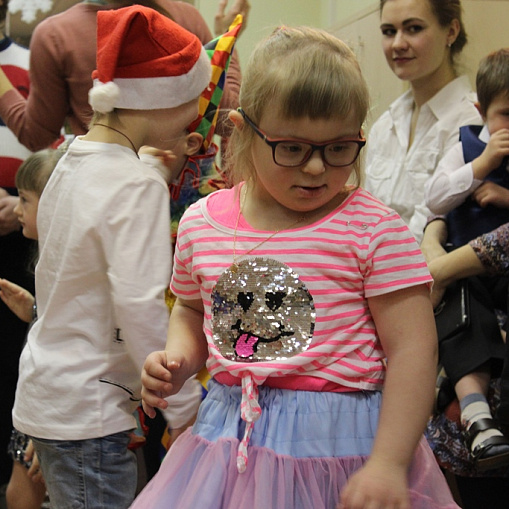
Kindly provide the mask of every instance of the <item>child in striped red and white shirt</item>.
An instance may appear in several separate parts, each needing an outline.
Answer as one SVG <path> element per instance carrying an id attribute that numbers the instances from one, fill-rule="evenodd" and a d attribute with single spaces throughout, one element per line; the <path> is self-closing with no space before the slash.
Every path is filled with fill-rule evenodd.
<path id="1" fill-rule="evenodd" d="M 354 55 L 343 42 L 318 29 L 281 27 L 256 47 L 243 79 L 239 110 L 229 115 L 235 127 L 229 146 L 233 188 L 215 192 L 190 207 L 180 221 L 171 289 L 178 298 L 170 319 L 166 350 L 149 355 L 142 374 L 144 407 L 149 415 L 168 404 L 163 398 L 178 391 L 185 380 L 206 364 L 212 378 L 195 426 L 177 439 L 157 474 L 134 503 L 132 508 L 365 508 L 457 508 L 444 479 L 422 435 L 433 401 L 436 366 L 436 334 L 429 294 L 430 274 L 415 239 L 399 216 L 359 187 L 360 175 L 359 153 L 364 144 L 361 128 L 368 109 L 368 91 Z"/>

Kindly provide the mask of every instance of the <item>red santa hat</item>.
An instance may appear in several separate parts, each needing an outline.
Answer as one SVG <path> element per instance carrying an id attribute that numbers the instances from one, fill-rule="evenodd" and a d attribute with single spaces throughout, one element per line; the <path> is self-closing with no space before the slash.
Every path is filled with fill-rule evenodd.
<path id="1" fill-rule="evenodd" d="M 138 5 L 118 9 L 99 11 L 97 15 L 97 69 L 91 74 L 95 84 L 89 93 L 89 101 L 94 110 L 103 113 L 109 112 L 116 108 L 144 110 L 173 108 L 186 103 L 198 97 L 209 84 L 211 73 L 210 59 L 198 38 L 168 18 L 152 9 Z"/>

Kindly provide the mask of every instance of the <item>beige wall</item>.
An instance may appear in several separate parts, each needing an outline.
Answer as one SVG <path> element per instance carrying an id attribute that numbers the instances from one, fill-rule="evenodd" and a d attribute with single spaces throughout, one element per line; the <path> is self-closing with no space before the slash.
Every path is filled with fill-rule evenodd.
<path id="1" fill-rule="evenodd" d="M 305 25 L 326 28 L 334 26 L 346 19 L 353 17 L 359 12 L 372 5 L 378 5 L 379 0 L 250 0 L 251 10 L 249 17 L 249 28 L 238 41 L 237 48 L 242 62 L 246 62 L 254 45 L 263 37 L 267 35 L 277 26 L 281 24 L 296 25 Z M 194 4 L 199 10 L 211 28 L 219 0 L 194 0 Z M 229 4 L 233 5 L 233 0 L 229 0 Z"/>
<path id="2" fill-rule="evenodd" d="M 251 6 L 248 23 L 248 28 L 239 39 L 236 47 L 242 62 L 246 62 L 254 45 L 262 38 L 267 35 L 277 26 L 282 24 L 295 25 L 304 24 L 314 26 L 322 26 L 322 5 L 325 0 L 250 0 Z M 219 0 L 195 0 L 194 5 L 198 8 L 211 28 Z M 228 4 L 232 5 L 234 0 L 230 0 Z M 358 0 L 347 0 L 354 3 Z"/>
<path id="3" fill-rule="evenodd" d="M 374 6 L 378 7 L 379 3 L 379 0 L 331 0 L 326 2 L 322 2 L 324 5 L 324 26 L 327 27 L 343 22 L 344 20 L 354 16 L 366 9 L 366 8 Z"/>

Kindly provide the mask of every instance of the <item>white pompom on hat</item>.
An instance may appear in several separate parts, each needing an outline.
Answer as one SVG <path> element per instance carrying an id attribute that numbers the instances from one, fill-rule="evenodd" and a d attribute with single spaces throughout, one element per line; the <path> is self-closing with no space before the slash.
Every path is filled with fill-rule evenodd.
<path id="1" fill-rule="evenodd" d="M 89 102 L 94 110 L 103 113 L 108 113 L 115 108 L 145 110 L 172 108 L 182 105 L 198 97 L 209 84 L 211 75 L 211 63 L 199 39 L 176 23 L 152 9 L 138 5 L 118 9 L 99 11 L 97 15 L 97 69 L 91 74 L 94 81 L 93 87 L 89 92 Z"/>

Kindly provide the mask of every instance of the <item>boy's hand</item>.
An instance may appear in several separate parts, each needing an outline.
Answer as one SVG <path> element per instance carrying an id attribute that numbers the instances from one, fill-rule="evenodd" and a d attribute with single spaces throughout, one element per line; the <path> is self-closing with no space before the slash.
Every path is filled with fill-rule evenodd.
<path id="1" fill-rule="evenodd" d="M 175 165 L 178 158 L 171 150 L 164 150 L 149 146 L 142 146 L 138 153 L 141 161 L 158 171 L 168 184 L 175 178 L 174 174 L 176 170 Z"/>
<path id="2" fill-rule="evenodd" d="M 498 208 L 509 208 L 509 190 L 491 181 L 485 181 L 482 185 L 477 188 L 472 195 L 472 198 L 483 208 L 489 205 L 492 205 Z"/>
<path id="3" fill-rule="evenodd" d="M 37 455 L 35 452 L 32 440 L 30 440 L 27 446 L 24 458 L 26 462 L 32 461 L 31 465 L 28 470 L 28 477 L 34 482 L 38 482 L 44 484 L 44 480 Z"/>
<path id="4" fill-rule="evenodd" d="M 488 174 L 500 166 L 504 157 L 509 156 L 509 129 L 500 129 L 491 135 L 490 139 L 481 155 L 473 161 L 473 165 L 474 177 L 479 180 L 484 180 Z"/>
<path id="5" fill-rule="evenodd" d="M 147 358 L 144 364 L 141 377 L 142 385 L 141 393 L 143 410 L 151 418 L 155 418 L 155 408 L 166 409 L 169 403 L 164 399 L 178 392 L 186 380 L 182 372 L 183 356 L 171 355 L 165 351 L 158 351 L 150 354 Z"/>
<path id="6" fill-rule="evenodd" d="M 175 154 L 170 150 L 164 150 L 149 146 L 145 145 L 139 148 L 139 155 L 147 154 L 148 155 L 159 158 L 165 166 L 170 167 L 172 162 L 176 159 Z"/>

